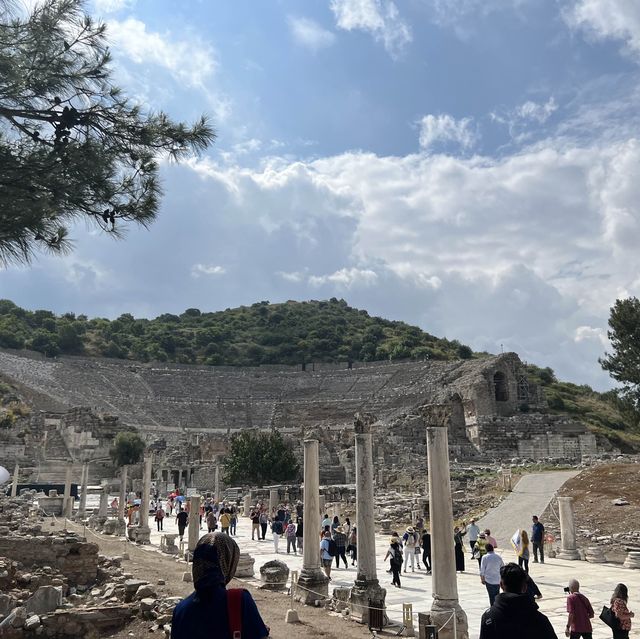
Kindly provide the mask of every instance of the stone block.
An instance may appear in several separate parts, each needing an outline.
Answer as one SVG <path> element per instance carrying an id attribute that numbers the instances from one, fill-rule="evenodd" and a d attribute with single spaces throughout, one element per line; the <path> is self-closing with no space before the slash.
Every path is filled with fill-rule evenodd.
<path id="1" fill-rule="evenodd" d="M 260 571 L 262 582 L 261 588 L 273 590 L 285 590 L 288 579 L 289 573 L 289 568 L 284 562 L 277 560 L 272 560 L 260 567 Z"/>
<path id="2" fill-rule="evenodd" d="M 251 557 L 250 553 L 241 553 L 236 571 L 235 576 L 240 578 L 245 577 L 245 578 L 254 576 L 254 569 L 255 559 Z"/>
<path id="3" fill-rule="evenodd" d="M 37 615 L 30 615 L 26 620 L 24 626 L 24 631 L 32 631 L 37 629 L 41 624 L 40 617 Z"/>
<path id="4" fill-rule="evenodd" d="M 8 615 L 16 606 L 16 599 L 12 596 L 8 594 L 4 594 L 0 593 L 0 617 L 4 617 Z"/>
<path id="5" fill-rule="evenodd" d="M 25 603 L 24 607 L 28 614 L 42 615 L 53 611 L 62 606 L 62 602 L 63 596 L 62 587 L 56 586 L 40 586 L 34 593 Z"/>

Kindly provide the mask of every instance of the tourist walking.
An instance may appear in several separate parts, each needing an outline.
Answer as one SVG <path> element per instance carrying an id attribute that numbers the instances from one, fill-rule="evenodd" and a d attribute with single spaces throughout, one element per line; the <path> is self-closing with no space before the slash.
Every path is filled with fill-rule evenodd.
<path id="1" fill-rule="evenodd" d="M 404 571 L 406 574 L 409 563 L 411 564 L 411 571 L 415 573 L 415 565 L 416 545 L 418 541 L 418 536 L 413 527 L 409 526 L 403 535 L 404 549 Z"/>
<path id="2" fill-rule="evenodd" d="M 217 520 L 215 515 L 212 509 L 207 512 L 206 517 L 205 516 L 208 532 L 208 533 L 212 533 L 216 531 L 217 527 Z"/>
<path id="3" fill-rule="evenodd" d="M 183 539 L 185 529 L 188 524 L 189 515 L 184 509 L 180 509 L 176 516 L 176 520 L 178 528 L 178 532 L 181 542 Z"/>
<path id="4" fill-rule="evenodd" d="M 344 532 L 348 540 L 348 538 L 349 538 L 352 526 L 349 517 L 346 517 L 343 526 Z"/>
<path id="5" fill-rule="evenodd" d="M 333 558 L 332 549 L 335 542 L 331 539 L 331 535 L 330 531 L 326 531 L 323 536 L 323 538 L 320 543 L 321 559 L 323 568 L 327 577 L 331 582 L 331 573 Z"/>
<path id="6" fill-rule="evenodd" d="M 262 510 L 260 514 L 259 521 L 262 535 L 261 538 L 264 542 L 266 535 L 268 524 L 268 516 L 266 511 Z"/>
<path id="7" fill-rule="evenodd" d="M 627 606 L 628 602 L 628 587 L 624 584 L 618 583 L 611 597 L 611 610 L 615 616 L 619 625 L 619 629 L 613 629 L 613 639 L 628 639 L 632 624 L 630 620 L 634 617 L 634 613 L 629 610 Z"/>
<path id="8" fill-rule="evenodd" d="M 256 535 L 260 540 L 260 516 L 259 511 L 255 510 L 251 512 L 252 532 L 252 540 L 254 540 Z"/>
<path id="9" fill-rule="evenodd" d="M 297 548 L 302 554 L 303 550 L 303 520 L 302 516 L 297 518 L 296 538 Z"/>
<path id="10" fill-rule="evenodd" d="M 234 536 L 236 535 L 238 513 L 237 506 L 233 505 L 230 512 L 230 534 Z"/>
<path id="11" fill-rule="evenodd" d="M 465 559 L 463 547 L 463 537 L 466 533 L 466 530 L 461 530 L 457 525 L 454 529 L 454 546 L 455 556 L 456 572 L 465 572 Z"/>
<path id="12" fill-rule="evenodd" d="M 345 569 L 348 569 L 348 564 L 346 556 L 346 552 L 347 538 L 344 532 L 344 528 L 341 526 L 339 526 L 335 529 L 333 539 L 335 543 L 336 551 L 335 560 L 336 558 L 336 568 L 339 568 L 340 564 L 340 559 L 344 561 Z"/>
<path id="13" fill-rule="evenodd" d="M 498 545 L 496 539 L 491 535 L 491 531 L 488 528 L 484 530 L 485 537 L 487 541 L 487 543 L 491 544 L 493 546 L 494 550 L 498 548 Z"/>
<path id="14" fill-rule="evenodd" d="M 528 575 L 529 569 L 529 560 L 530 556 L 529 543 L 529 538 L 527 532 L 523 529 L 520 534 L 521 541 L 520 546 L 518 553 L 518 565 L 524 569 Z"/>
<path id="15" fill-rule="evenodd" d="M 533 549 L 534 558 L 533 563 L 538 563 L 538 555 L 540 559 L 540 563 L 544 563 L 544 534 L 545 530 L 544 526 L 536 515 L 532 515 L 532 525 L 531 542 Z"/>
<path id="16" fill-rule="evenodd" d="M 230 523 L 231 521 L 231 516 L 228 509 L 224 508 L 219 518 L 219 521 L 222 533 L 229 534 Z"/>
<path id="17" fill-rule="evenodd" d="M 331 527 L 331 520 L 328 515 L 328 514 L 325 513 L 323 519 L 321 523 L 321 530 L 323 531 L 325 530 L 327 526 Z"/>
<path id="18" fill-rule="evenodd" d="M 339 517 L 336 514 L 336 517 L 335 515 L 331 524 L 331 530 L 332 538 L 335 532 L 335 531 L 340 525 Z"/>
<path id="19" fill-rule="evenodd" d="M 241 635 L 243 639 L 265 639 L 269 634 L 269 630 L 264 623 L 249 591 L 245 589 L 226 590 L 226 586 L 234 576 L 239 561 L 240 551 L 235 541 L 227 535 L 213 533 L 204 535 L 197 543 L 193 556 L 192 572 L 195 592 L 177 604 L 174 610 L 171 625 L 171 639 L 208 639 L 213 636 L 227 638 Z M 237 614 L 240 628 L 232 627 L 235 614 L 229 615 L 229 611 Z M 212 629 L 212 620 L 215 625 Z"/>
<path id="20" fill-rule="evenodd" d="M 384 562 L 388 557 L 390 560 L 390 567 L 392 575 L 392 584 L 401 589 L 400 573 L 402 569 L 403 559 L 402 549 L 400 547 L 400 541 L 398 537 L 394 536 L 391 539 L 389 548 L 384 558 Z"/>
<path id="21" fill-rule="evenodd" d="M 487 551 L 486 550 L 487 542 L 486 537 L 484 533 L 480 533 L 480 534 L 474 546 L 473 551 L 473 557 L 478 560 L 479 569 L 480 568 L 482 559 L 485 555 Z"/>
<path id="22" fill-rule="evenodd" d="M 471 553 L 473 557 L 474 552 L 474 548 L 477 541 L 480 535 L 480 529 L 476 523 L 475 518 L 471 520 L 470 525 L 466 525 L 465 530 L 468 535 L 468 542 L 471 549 Z M 463 526 L 465 523 L 463 520 Z"/>
<path id="23" fill-rule="evenodd" d="M 297 555 L 296 538 L 296 525 L 292 522 L 288 522 L 285 533 L 287 542 L 287 554 L 290 554 L 292 548 L 295 555 Z"/>
<path id="24" fill-rule="evenodd" d="M 161 505 L 159 505 L 155 513 L 155 519 L 157 526 L 157 530 L 159 531 L 163 531 L 163 521 L 165 517 L 165 512 Z"/>
<path id="25" fill-rule="evenodd" d="M 502 558 L 494 552 L 494 547 L 490 544 L 486 544 L 486 553 L 482 558 L 480 566 L 480 577 L 481 583 L 485 585 L 488 594 L 490 607 L 494 604 L 496 597 L 500 591 L 500 571 L 504 564 Z"/>
<path id="26" fill-rule="evenodd" d="M 349 543 L 347 549 L 350 553 L 352 561 L 350 565 L 354 566 L 357 559 L 357 530 L 356 526 L 353 526 L 351 533 L 349 537 Z"/>
<path id="27" fill-rule="evenodd" d="M 567 598 L 566 607 L 568 614 L 567 624 L 564 634 L 572 639 L 592 639 L 592 627 L 591 620 L 594 616 L 594 612 L 591 604 L 588 598 L 579 592 L 580 583 L 575 579 L 570 579 L 568 584 L 569 594 Z"/>
<path id="28" fill-rule="evenodd" d="M 199 507 L 199 529 L 203 528 L 202 527 L 202 523 L 205 512 L 204 504 L 201 504 Z"/>
<path id="29" fill-rule="evenodd" d="M 278 554 L 279 552 L 279 542 L 280 538 L 283 533 L 283 522 L 278 519 L 274 519 L 271 524 L 271 528 L 273 536 L 274 545 L 275 553 Z"/>
<path id="30" fill-rule="evenodd" d="M 428 575 L 431 573 L 431 536 L 427 528 L 425 528 L 422 534 L 421 544 L 422 548 L 422 560 Z M 464 563 L 464 552 L 462 556 Z"/>

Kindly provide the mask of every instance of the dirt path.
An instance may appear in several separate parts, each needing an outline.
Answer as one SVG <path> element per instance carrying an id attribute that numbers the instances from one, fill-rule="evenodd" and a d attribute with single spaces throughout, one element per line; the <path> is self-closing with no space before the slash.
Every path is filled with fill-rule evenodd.
<path id="1" fill-rule="evenodd" d="M 283 594 L 260 590 L 243 580 L 234 579 L 229 587 L 242 587 L 250 590 L 265 622 L 271 629 L 270 636 L 276 638 L 294 635 L 299 639 L 323 637 L 327 639 L 363 639 L 372 636 L 367 628 L 323 610 L 297 604 L 301 623 L 293 625 L 284 623 L 285 615 L 291 600 Z M 176 560 L 148 547 L 140 547 L 129 543 L 125 545 L 130 559 L 122 562 L 123 569 L 134 577 L 146 580 L 156 588 L 159 598 L 168 597 L 185 597 L 193 591 L 192 583 L 182 582 L 182 576 L 188 566 L 182 561 Z M 87 531 L 87 539 L 98 544 L 102 554 L 110 556 L 122 556 L 125 546 L 121 538 L 100 535 L 96 535 L 91 531 Z M 151 634 L 149 632 L 152 622 L 137 620 L 118 633 L 112 636 L 112 639 L 128 639 L 145 635 L 160 637 L 164 635 L 161 631 Z M 69 528 L 82 533 L 82 526 L 69 525 Z M 394 634 L 397 629 L 393 632 L 377 633 L 385 637 Z M 164 580 L 167 585 L 157 585 L 159 580 Z"/>

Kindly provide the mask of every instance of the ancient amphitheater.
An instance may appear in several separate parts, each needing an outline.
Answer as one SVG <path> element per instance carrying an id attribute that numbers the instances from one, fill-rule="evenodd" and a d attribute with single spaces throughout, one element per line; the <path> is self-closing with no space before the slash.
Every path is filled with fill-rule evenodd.
<path id="1" fill-rule="evenodd" d="M 223 455 L 230 435 L 244 428 L 276 428 L 292 438 L 297 448 L 310 428 L 320 435 L 324 481 L 343 482 L 352 479 L 353 417 L 358 410 L 373 413 L 378 417 L 375 455 L 386 460 L 388 467 L 400 462 L 403 449 L 419 455 L 424 452 L 424 426 L 415 409 L 423 404 L 452 400 L 456 409 L 449 440 L 453 455 L 464 458 L 575 458 L 595 452 L 595 438 L 580 424 L 547 413 L 542 390 L 528 381 L 519 357 L 513 353 L 473 360 L 306 366 L 306 370 L 294 367 L 231 368 L 139 363 L 130 361 L 80 358 L 46 359 L 34 353 L 1 351 L 0 372 L 5 381 L 13 385 L 32 408 L 28 437 L 13 441 L 5 432 L 2 457 L 29 457 L 29 446 L 38 447 L 41 460 L 105 454 L 117 429 L 133 427 L 165 453 L 158 476 L 169 482 L 184 479 L 187 483 Z"/>

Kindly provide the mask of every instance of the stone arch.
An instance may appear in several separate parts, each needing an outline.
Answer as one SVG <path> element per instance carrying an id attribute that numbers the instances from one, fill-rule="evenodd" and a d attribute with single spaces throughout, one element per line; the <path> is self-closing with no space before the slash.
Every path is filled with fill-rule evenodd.
<path id="1" fill-rule="evenodd" d="M 494 374 L 493 379 L 495 401 L 500 402 L 505 402 L 509 400 L 509 392 L 507 380 L 506 376 L 503 372 L 499 371 Z"/>

